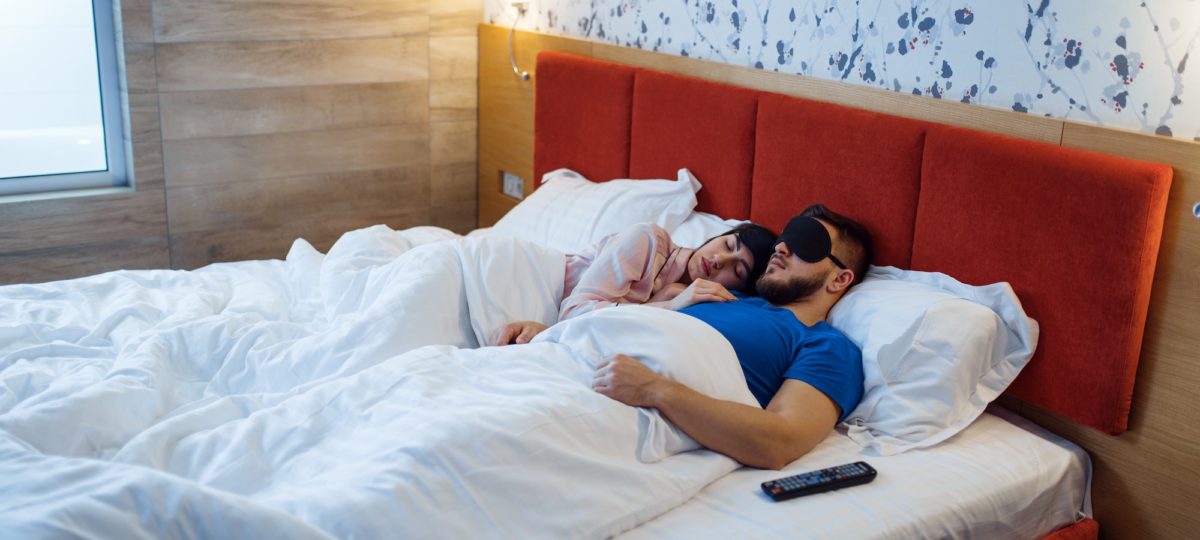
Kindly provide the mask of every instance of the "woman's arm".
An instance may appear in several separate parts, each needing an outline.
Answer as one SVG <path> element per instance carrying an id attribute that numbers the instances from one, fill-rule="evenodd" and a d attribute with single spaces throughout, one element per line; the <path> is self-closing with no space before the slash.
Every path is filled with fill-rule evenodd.
<path id="1" fill-rule="evenodd" d="M 718 283 L 702 279 L 698 279 L 686 287 L 679 289 L 677 293 L 671 296 L 669 300 L 650 301 L 645 304 L 651 306 L 678 311 L 692 305 L 707 302 L 717 302 L 734 301 L 738 299 L 722 285 Z M 682 288 L 682 284 L 675 283 L 671 286 L 678 285 Z"/>
<path id="2" fill-rule="evenodd" d="M 625 229 L 606 242 L 581 276 L 578 283 L 560 305 L 559 320 L 565 320 L 598 309 L 622 303 L 643 303 L 650 299 L 653 293 L 653 281 L 665 263 L 673 247 L 665 230 L 653 224 L 638 224 Z"/>

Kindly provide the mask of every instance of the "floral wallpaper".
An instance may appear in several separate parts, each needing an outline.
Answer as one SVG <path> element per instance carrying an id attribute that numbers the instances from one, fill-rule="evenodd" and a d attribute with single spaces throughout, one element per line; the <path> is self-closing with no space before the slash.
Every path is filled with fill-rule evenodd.
<path id="1" fill-rule="evenodd" d="M 626 46 L 806 76 L 840 80 L 903 92 L 1200 141 L 1200 65 L 1187 65 L 1200 40 L 1200 0 L 951 0 L 531 0 L 517 28 L 597 40 Z M 518 15 L 510 0 L 485 0 L 485 21 L 509 26 Z"/>

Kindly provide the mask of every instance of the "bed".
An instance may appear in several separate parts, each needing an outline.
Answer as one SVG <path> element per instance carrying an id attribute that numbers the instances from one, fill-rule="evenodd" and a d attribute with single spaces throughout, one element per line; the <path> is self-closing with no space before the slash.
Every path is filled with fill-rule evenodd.
<path id="1" fill-rule="evenodd" d="M 830 497 L 812 497 L 797 504 L 772 504 L 758 488 L 759 483 L 781 477 L 781 472 L 744 468 L 719 479 L 683 505 L 626 533 L 623 538 L 753 537 L 758 538 L 845 538 L 850 531 L 858 538 L 1036 538 L 1092 516 L 1088 496 L 1089 460 L 1081 448 L 1052 434 L 1000 407 L 983 415 L 953 439 L 935 447 L 886 457 L 862 455 L 862 449 L 845 437 L 834 436 L 786 470 L 799 472 L 864 459 L 888 474 L 873 481 L 870 489 L 848 490 Z"/>
<path id="2" fill-rule="evenodd" d="M 221 264 L 192 272 L 138 271 L 0 289 L 0 475 L 11 480 L 0 494 L 0 526 L 21 536 L 516 537 L 698 536 L 720 531 L 781 537 L 1042 536 L 1064 527 L 1088 527 L 1088 459 L 1078 448 L 1001 411 L 981 414 L 939 443 L 886 456 L 865 452 L 844 427 L 787 471 L 808 470 L 864 457 L 882 467 L 875 485 L 775 505 L 754 492 L 758 482 L 784 473 L 746 469 L 693 443 L 653 412 L 625 407 L 584 391 L 596 356 L 629 348 L 633 328 L 650 323 L 667 343 L 639 342 L 639 355 L 725 399 L 746 399 L 727 353 L 702 365 L 677 363 L 729 348 L 683 315 L 646 308 L 604 310 L 586 324 L 556 325 L 540 342 L 518 347 L 481 347 L 499 324 L 517 319 L 553 320 L 557 249 L 503 234 L 503 228 L 561 236 L 562 230 L 519 222 L 464 238 L 431 228 L 395 231 L 379 227 L 350 232 L 324 254 L 299 240 L 285 260 Z M 1119 432 L 1125 425 L 1170 176 L 1168 167 L 1035 145 L 976 133 L 557 54 L 546 54 L 539 65 L 535 165 L 539 177 L 565 167 L 593 180 L 662 178 L 671 190 L 693 183 L 677 169 L 683 162 L 703 185 L 687 210 L 671 211 L 679 228 L 698 210 L 716 218 L 749 218 L 776 228 L 806 202 L 825 201 L 878 231 L 880 265 L 943 272 L 970 284 L 1008 281 L 1043 331 L 1037 354 L 1007 391 L 1104 431 Z M 1062 267 L 1064 262 L 1108 257 L 1123 254 L 1101 273 Z M 945 505 L 882 506 L 897 494 Z M 1095 212 L 1113 219 L 1098 223 L 1080 219 Z M 1046 207 L 1028 203 L 1034 186 Z M 1056 240 L 1030 231 L 1056 230 Z"/>

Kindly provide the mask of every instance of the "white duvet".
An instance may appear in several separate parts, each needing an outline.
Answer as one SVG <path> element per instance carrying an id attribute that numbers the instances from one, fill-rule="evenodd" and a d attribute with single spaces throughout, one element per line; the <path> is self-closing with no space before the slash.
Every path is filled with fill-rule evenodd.
<path id="1" fill-rule="evenodd" d="M 515 240 L 491 238 L 447 240 L 420 230 L 397 232 L 377 227 L 348 233 L 324 256 L 299 240 L 286 260 L 219 264 L 195 271 L 126 271 L 49 284 L 0 287 L 0 531 L 20 537 L 282 537 L 603 537 L 625 530 L 681 503 L 737 465 L 723 456 L 702 450 L 652 411 L 628 407 L 590 391 L 592 367 L 606 355 L 622 351 L 713 395 L 754 404 L 730 345 L 710 327 L 683 314 L 637 306 L 604 310 L 554 327 L 530 345 L 475 348 L 504 322 L 519 319 L 552 321 L 562 292 L 562 254 Z"/>

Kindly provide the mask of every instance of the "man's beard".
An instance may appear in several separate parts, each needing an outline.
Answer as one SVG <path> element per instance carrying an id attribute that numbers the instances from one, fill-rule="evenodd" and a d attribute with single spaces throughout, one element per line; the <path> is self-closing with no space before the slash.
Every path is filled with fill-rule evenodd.
<path id="1" fill-rule="evenodd" d="M 763 299 L 776 306 L 783 306 L 810 297 L 823 287 L 825 282 L 829 275 L 829 270 L 821 275 L 807 278 L 797 276 L 789 279 L 770 279 L 770 274 L 764 274 L 760 276 L 755 285 L 756 292 Z"/>

